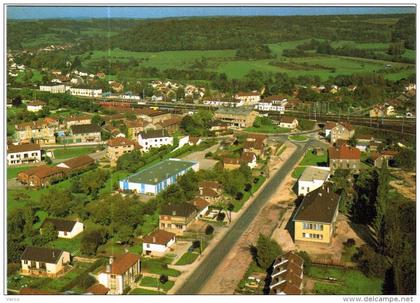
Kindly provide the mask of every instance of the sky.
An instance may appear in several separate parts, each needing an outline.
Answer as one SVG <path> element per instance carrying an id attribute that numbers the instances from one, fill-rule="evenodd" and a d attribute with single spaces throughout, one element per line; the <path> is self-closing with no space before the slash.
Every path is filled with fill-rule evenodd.
<path id="1" fill-rule="evenodd" d="M 415 6 L 409 7 L 352 7 L 258 7 L 157 7 L 89 7 L 63 6 L 59 7 L 35 6 L 7 6 L 7 19 L 47 19 L 66 18 L 70 19 L 103 18 L 156 18 L 179 17 L 208 16 L 245 16 L 268 15 L 286 16 L 291 15 L 327 15 L 350 14 L 382 14 L 405 13 L 415 13 Z"/>

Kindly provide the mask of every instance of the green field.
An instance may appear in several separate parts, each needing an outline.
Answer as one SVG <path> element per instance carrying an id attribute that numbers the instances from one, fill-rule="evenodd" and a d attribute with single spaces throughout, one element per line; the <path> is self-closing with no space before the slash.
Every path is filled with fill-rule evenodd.
<path id="1" fill-rule="evenodd" d="M 382 287 L 383 281 L 378 278 L 368 278 L 361 272 L 357 270 L 335 268 L 329 267 L 311 266 L 309 270 L 309 276 L 318 279 L 325 279 L 325 282 L 316 281 L 314 287 L 314 293 L 325 295 L 377 295 L 382 294 Z M 335 278 L 337 281 L 329 281 L 328 278 Z"/>
<path id="2" fill-rule="evenodd" d="M 277 43 L 268 45 L 276 57 L 275 59 L 252 60 L 237 60 L 235 56 L 236 50 L 176 51 L 150 52 L 135 52 L 118 49 L 107 51 L 94 51 L 90 59 L 82 60 L 84 65 L 88 65 L 93 61 L 104 57 L 109 58 L 113 61 L 128 61 L 131 57 L 140 60 L 141 67 L 154 67 L 160 70 L 172 68 L 183 69 L 190 69 L 196 60 L 207 59 L 207 65 L 206 70 L 224 73 L 231 79 L 240 79 L 252 70 L 267 72 L 283 72 L 294 77 L 311 75 L 320 77 L 324 81 L 330 76 L 343 75 L 350 75 L 356 73 L 381 72 L 386 64 L 391 64 L 393 68 L 402 69 L 385 73 L 384 77 L 388 79 L 399 79 L 415 72 L 415 65 L 395 62 L 369 59 L 314 54 L 310 57 L 287 58 L 282 55 L 283 50 L 293 48 L 302 43 L 310 40 L 300 40 Z M 338 41 L 331 44 L 335 47 L 346 45 L 356 48 L 375 50 L 385 55 L 389 45 L 385 43 L 359 43 L 352 41 Z M 402 57 L 415 58 L 415 51 L 406 50 Z M 89 54 L 84 54 L 81 58 L 86 58 Z"/>
<path id="3" fill-rule="evenodd" d="M 159 285 L 159 289 L 164 291 L 166 292 L 172 288 L 174 284 L 174 281 L 167 281 L 166 283 L 162 284 L 159 280 L 158 278 L 155 278 L 147 276 L 141 279 L 140 286 L 151 287 L 153 287 L 157 289 Z"/>
<path id="4" fill-rule="evenodd" d="M 305 155 L 300 164 L 300 166 L 323 166 L 320 164 L 326 164 L 328 158 L 327 153 L 324 153 L 324 155 L 320 155 L 320 156 L 313 154 L 311 150 L 308 150 Z"/>
<path id="5" fill-rule="evenodd" d="M 68 147 L 64 148 L 54 149 L 54 155 L 56 160 L 68 159 L 77 157 L 95 152 L 96 148 L 92 147 Z"/>

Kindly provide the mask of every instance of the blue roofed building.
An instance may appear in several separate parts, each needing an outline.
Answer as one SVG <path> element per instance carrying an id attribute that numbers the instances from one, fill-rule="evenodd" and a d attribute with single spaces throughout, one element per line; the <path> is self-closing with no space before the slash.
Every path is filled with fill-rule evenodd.
<path id="1" fill-rule="evenodd" d="M 195 171 L 199 171 L 199 163 L 195 161 L 187 161 L 174 158 L 162 161 L 154 165 L 141 170 L 135 174 L 131 175 L 126 178 L 119 181 L 120 190 L 129 190 L 136 193 L 156 195 L 165 189 L 170 185 L 176 183 L 177 177 L 181 176 L 191 169 Z"/>

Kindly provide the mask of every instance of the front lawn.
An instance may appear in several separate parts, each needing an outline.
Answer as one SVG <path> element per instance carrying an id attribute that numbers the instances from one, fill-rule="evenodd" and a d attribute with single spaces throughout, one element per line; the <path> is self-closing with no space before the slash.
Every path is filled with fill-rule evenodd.
<path id="1" fill-rule="evenodd" d="M 357 251 L 357 247 L 354 245 L 349 247 L 345 246 L 344 247 L 342 254 L 341 261 L 344 262 L 352 262 L 351 258 Z"/>
<path id="2" fill-rule="evenodd" d="M 266 179 L 267 178 L 263 176 L 259 176 L 257 182 L 252 184 L 252 186 L 251 190 L 247 192 L 245 191 L 241 192 L 243 193 L 242 199 L 238 200 L 234 199 L 232 202 L 233 206 L 234 204 L 233 212 L 237 212 L 241 209 L 243 205 L 251 196 L 254 193 L 260 188 L 265 181 Z"/>
<path id="3" fill-rule="evenodd" d="M 77 157 L 95 152 L 96 148 L 92 147 L 67 147 L 63 148 L 60 148 L 53 150 L 55 159 L 59 160 L 64 159 L 68 159 Z"/>
<path id="4" fill-rule="evenodd" d="M 164 291 L 166 292 L 170 290 L 173 286 L 174 285 L 174 281 L 168 281 L 165 283 L 164 284 L 160 282 L 158 278 L 148 277 L 150 276 L 146 276 L 141 279 L 140 286 L 151 287 L 157 288 L 159 284 L 159 289 Z"/>
<path id="5" fill-rule="evenodd" d="M 325 279 L 325 282 L 316 281 L 314 287 L 314 293 L 322 295 L 377 295 L 382 294 L 382 287 L 383 281 L 379 278 L 370 278 L 365 276 L 360 270 L 348 269 L 324 266 L 311 266 L 309 270 L 309 276 L 318 279 Z M 329 280 L 329 278 L 337 279 L 335 281 Z"/>
<path id="6" fill-rule="evenodd" d="M 140 288 L 136 288 L 129 292 L 129 295 L 161 295 L 165 293 L 161 292 L 160 292 L 148 289 Z"/>
<path id="7" fill-rule="evenodd" d="M 160 275 L 165 275 L 175 277 L 180 276 L 181 272 L 175 269 L 169 268 L 167 264 L 161 260 L 153 259 L 143 259 L 142 262 L 142 269 L 147 272 Z"/>
<path id="8" fill-rule="evenodd" d="M 71 239 L 59 238 L 49 243 L 48 242 L 48 247 L 50 247 L 64 250 L 65 251 L 69 251 L 72 256 L 76 256 L 80 255 L 80 244 L 83 232 L 75 237 Z"/>
<path id="9" fill-rule="evenodd" d="M 292 177 L 296 179 L 300 178 L 300 177 L 305 169 L 306 169 L 306 167 L 298 166 L 300 167 L 296 167 L 292 173 Z"/>
<path id="10" fill-rule="evenodd" d="M 186 252 L 185 254 L 181 256 L 181 258 L 177 261 L 175 265 L 185 265 L 193 263 L 197 258 L 199 255 L 198 253 L 190 252 Z"/>
<path id="11" fill-rule="evenodd" d="M 323 153 L 325 154 L 319 156 L 314 154 L 312 151 L 313 150 L 308 150 L 305 155 L 303 159 L 300 164 L 300 166 L 327 166 L 327 161 L 328 157 L 326 153 Z"/>

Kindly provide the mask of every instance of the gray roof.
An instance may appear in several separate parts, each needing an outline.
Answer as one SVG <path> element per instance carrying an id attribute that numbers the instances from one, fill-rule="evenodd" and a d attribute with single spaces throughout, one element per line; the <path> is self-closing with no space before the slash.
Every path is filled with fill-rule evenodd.
<path id="1" fill-rule="evenodd" d="M 71 126 L 71 130 L 73 134 L 77 134 L 94 133 L 99 133 L 101 132 L 101 128 L 98 125 L 94 124 L 87 124 L 83 125 L 73 125 Z"/>
<path id="2" fill-rule="evenodd" d="M 218 108 L 220 109 L 216 110 L 216 113 L 221 114 L 227 114 L 244 115 L 249 115 L 252 111 L 253 113 L 253 109 L 243 108 Z"/>
<path id="3" fill-rule="evenodd" d="M 161 210 L 161 215 L 175 216 L 184 217 L 188 217 L 192 214 L 197 211 L 197 209 L 193 204 L 187 203 L 178 203 L 174 204 L 170 203 L 168 204 L 163 206 Z"/>
<path id="4" fill-rule="evenodd" d="M 310 166 L 305 169 L 299 179 L 299 181 L 308 181 L 319 180 L 323 180 L 325 181 L 328 177 L 330 173 L 329 169 L 321 168 L 313 166 Z"/>
<path id="5" fill-rule="evenodd" d="M 37 261 L 40 262 L 56 264 L 58 261 L 60 257 L 64 250 L 58 249 L 47 248 L 41 247 L 26 247 L 26 248 L 21 257 L 21 260 Z"/>
<path id="6" fill-rule="evenodd" d="M 162 129 L 160 130 L 149 130 L 140 132 L 140 134 L 143 139 L 155 138 L 170 137 L 169 132 L 168 134 L 167 130 Z"/>

